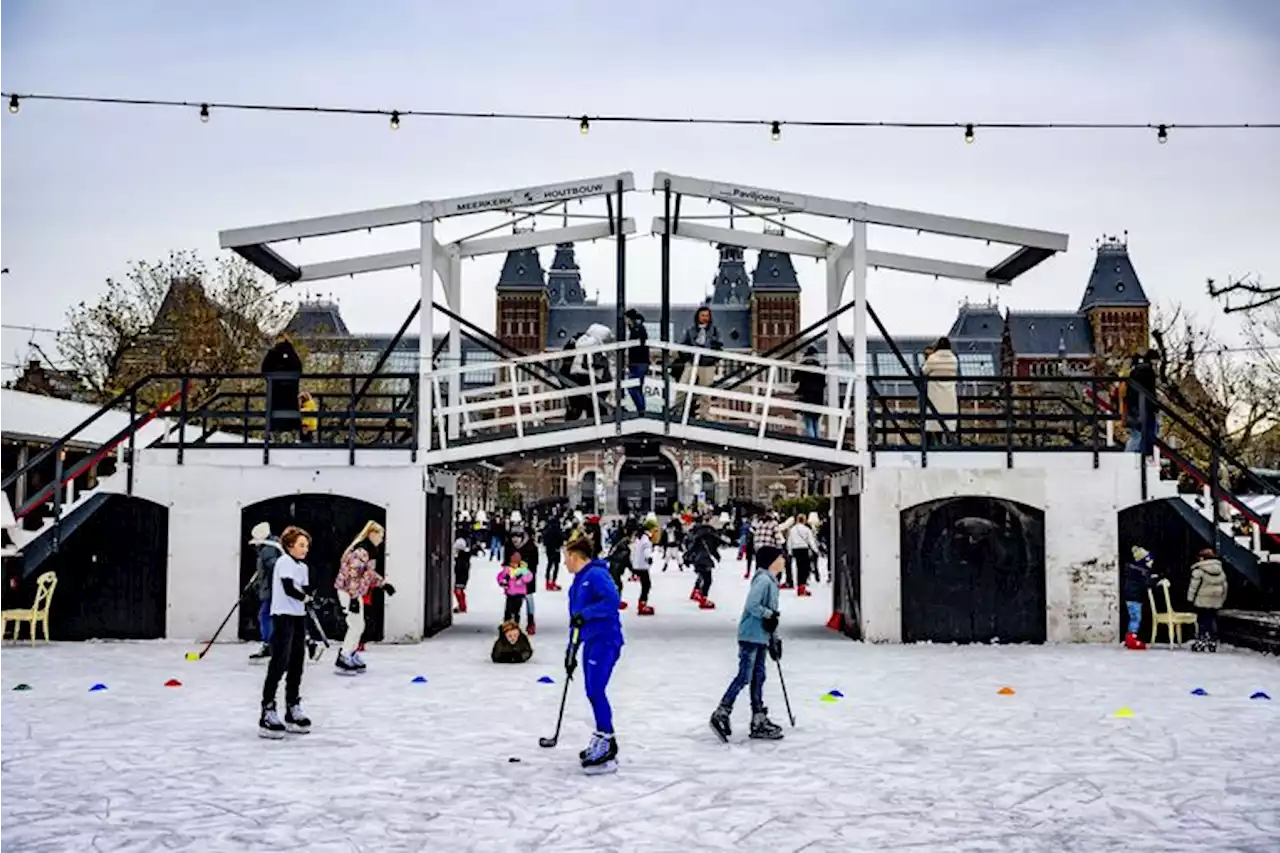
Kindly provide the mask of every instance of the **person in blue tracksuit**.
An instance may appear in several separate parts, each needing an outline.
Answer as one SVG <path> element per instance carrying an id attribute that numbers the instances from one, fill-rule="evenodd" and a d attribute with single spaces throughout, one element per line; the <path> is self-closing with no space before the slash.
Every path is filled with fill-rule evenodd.
<path id="1" fill-rule="evenodd" d="M 711 727 L 722 742 L 727 742 L 731 732 L 730 719 L 734 703 L 741 690 L 750 682 L 752 717 L 749 736 L 753 739 L 779 740 L 783 737 L 781 728 L 768 719 L 767 709 L 763 703 L 763 690 L 766 672 L 766 655 L 778 641 L 775 634 L 780 613 L 778 577 L 786 567 L 782 550 L 772 546 L 761 546 L 757 552 L 757 569 L 752 579 L 738 627 L 739 669 L 710 720 Z M 781 656 L 779 647 L 773 650 L 775 658 Z"/>
<path id="2" fill-rule="evenodd" d="M 620 594 L 605 560 L 596 558 L 597 548 L 590 536 L 575 533 L 565 545 L 565 566 L 574 578 L 568 594 L 571 630 L 570 643 L 566 653 L 566 670 L 571 673 L 574 667 L 573 632 L 577 632 L 583 660 L 585 691 L 594 713 L 595 733 L 588 747 L 580 753 L 583 770 L 590 775 L 616 772 L 617 749 L 611 707 L 606 694 L 608 683 L 624 642 L 619 615 Z"/>

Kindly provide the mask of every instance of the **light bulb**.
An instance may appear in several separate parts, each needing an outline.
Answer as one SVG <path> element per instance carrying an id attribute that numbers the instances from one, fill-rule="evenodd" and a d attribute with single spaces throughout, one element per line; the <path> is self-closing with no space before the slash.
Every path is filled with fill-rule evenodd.
<path id="1" fill-rule="evenodd" d="M 400 129 L 400 115 L 398 111 L 392 111 L 390 118 L 390 129 L 394 131 Z"/>
<path id="2" fill-rule="evenodd" d="M 590 128 L 590 124 L 587 116 L 583 115 L 580 120 L 579 127 L 580 133 L 584 135 L 588 134 Z"/>
<path id="3" fill-rule="evenodd" d="M 964 140 L 966 144 L 972 144 L 975 140 L 974 124 L 965 124 Z"/>
<path id="4" fill-rule="evenodd" d="M 15 93 L 10 97 L 8 109 L 11 114 L 17 114 L 20 109 L 20 103 L 19 98 Z"/>
<path id="5" fill-rule="evenodd" d="M 781 131 L 780 122 L 774 120 L 771 125 L 770 135 L 772 140 L 775 142 L 780 141 Z"/>
<path id="6" fill-rule="evenodd" d="M 1157 135 L 1157 139 L 1160 144 L 1165 144 L 1168 140 L 1168 135 L 1167 126 L 1163 124 L 1158 126 Z"/>
<path id="7" fill-rule="evenodd" d="M 202 122 L 208 122 L 210 117 L 209 105 L 207 103 L 203 103 L 200 108 L 199 117 Z"/>

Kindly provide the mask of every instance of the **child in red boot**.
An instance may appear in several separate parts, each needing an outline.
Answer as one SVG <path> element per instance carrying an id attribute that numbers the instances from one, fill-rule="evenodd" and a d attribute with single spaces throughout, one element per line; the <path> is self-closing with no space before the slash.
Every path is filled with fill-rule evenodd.
<path id="1" fill-rule="evenodd" d="M 631 555 L 632 571 L 638 578 L 641 585 L 640 596 L 637 606 L 637 614 L 643 616 L 654 615 L 655 611 L 647 602 L 651 588 L 651 577 L 650 573 L 656 553 L 656 544 L 660 535 L 660 530 L 656 519 L 649 519 L 644 522 L 642 529 L 636 532 L 634 541 L 631 547 Z"/>
<path id="2" fill-rule="evenodd" d="M 1153 571 L 1153 556 L 1142 546 L 1134 546 L 1131 550 L 1133 560 L 1125 566 L 1123 588 L 1128 616 L 1128 626 L 1124 642 L 1127 648 L 1134 650 L 1145 650 L 1147 645 L 1137 636 L 1142 622 L 1143 608 L 1143 601 L 1158 578 Z"/>
<path id="3" fill-rule="evenodd" d="M 467 610 L 466 588 L 469 578 L 471 559 L 473 555 L 474 543 L 473 539 L 464 525 L 459 525 L 453 546 L 454 560 L 454 592 L 455 602 L 454 613 L 465 614 Z"/>

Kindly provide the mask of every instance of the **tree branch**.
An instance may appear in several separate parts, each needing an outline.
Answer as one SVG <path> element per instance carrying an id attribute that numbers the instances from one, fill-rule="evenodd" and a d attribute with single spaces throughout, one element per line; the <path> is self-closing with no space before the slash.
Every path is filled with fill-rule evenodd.
<path id="1" fill-rule="evenodd" d="M 1280 286 L 1267 286 L 1247 277 L 1233 282 L 1229 276 L 1227 285 L 1222 287 L 1215 286 L 1215 279 L 1207 278 L 1207 290 L 1212 299 L 1223 298 L 1224 306 L 1223 311 L 1228 314 L 1251 311 L 1280 301 Z M 1244 303 L 1232 306 L 1228 297 L 1232 293 L 1250 294 Z"/>

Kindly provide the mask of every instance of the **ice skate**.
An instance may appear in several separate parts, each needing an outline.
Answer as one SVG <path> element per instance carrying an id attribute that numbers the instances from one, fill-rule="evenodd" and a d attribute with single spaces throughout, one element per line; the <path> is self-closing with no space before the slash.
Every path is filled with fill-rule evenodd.
<path id="1" fill-rule="evenodd" d="M 655 610 L 646 602 L 642 601 L 637 604 L 637 615 L 644 616 L 650 616 L 655 614 Z"/>
<path id="2" fill-rule="evenodd" d="M 361 673 L 367 669 L 367 665 L 361 656 L 362 649 L 358 647 L 357 651 L 350 656 L 350 661 Z"/>
<path id="3" fill-rule="evenodd" d="M 601 775 L 617 771 L 616 759 L 618 752 L 616 740 L 612 734 L 597 732 L 581 761 L 584 773 L 588 775 Z"/>
<path id="4" fill-rule="evenodd" d="M 270 646 L 265 642 L 261 644 L 260 648 L 249 656 L 250 663 L 263 663 L 269 661 L 271 654 Z"/>
<path id="5" fill-rule="evenodd" d="M 530 616 L 527 621 L 526 635 L 531 636 L 536 635 L 536 623 L 534 617 Z"/>
<path id="6" fill-rule="evenodd" d="M 716 605 L 713 601 L 704 597 L 700 597 L 699 602 L 699 609 L 704 610 L 710 610 L 715 609 Z"/>
<path id="7" fill-rule="evenodd" d="M 702 598 L 701 593 L 697 587 L 694 587 L 690 595 L 690 600 L 696 602 Z"/>
<path id="8" fill-rule="evenodd" d="M 465 614 L 467 610 L 466 591 L 459 589 L 454 589 L 454 595 L 456 603 L 452 613 L 459 614 Z"/>
<path id="9" fill-rule="evenodd" d="M 796 593 L 798 597 L 810 597 L 811 593 L 808 591 L 807 586 L 802 584 L 797 587 Z"/>
<path id="10" fill-rule="evenodd" d="M 286 725 L 280 721 L 274 702 L 263 707 L 260 718 L 259 727 L 259 737 L 273 739 L 282 739 L 286 733 Z"/>
<path id="11" fill-rule="evenodd" d="M 1131 650 L 1144 650 L 1147 648 L 1145 643 L 1139 639 L 1136 633 L 1131 632 L 1125 635 L 1124 645 Z"/>
<path id="12" fill-rule="evenodd" d="M 585 761 L 586 758 L 597 745 L 597 741 L 604 737 L 599 731 L 592 734 L 592 738 L 587 747 L 579 752 L 579 757 L 580 761 Z"/>
<path id="13" fill-rule="evenodd" d="M 361 670 L 352 661 L 345 652 L 340 650 L 335 660 L 335 673 L 342 675 L 355 675 L 359 674 Z"/>
<path id="14" fill-rule="evenodd" d="M 722 742 L 727 743 L 732 733 L 730 719 L 731 713 L 731 709 L 721 704 L 711 716 L 709 722 L 710 726 L 713 731 Z"/>
<path id="15" fill-rule="evenodd" d="M 767 718 L 767 708 L 762 708 L 761 711 L 753 712 L 749 738 L 754 739 L 779 740 L 784 737 L 783 729 Z"/>
<path id="16" fill-rule="evenodd" d="M 618 607 L 618 611 L 624 611 L 628 609 L 628 603 L 624 600 L 620 600 Z"/>
<path id="17" fill-rule="evenodd" d="M 311 730 L 311 721 L 305 714 L 300 702 L 296 702 L 287 708 L 284 723 L 285 730 L 290 733 L 297 734 L 308 734 Z"/>

